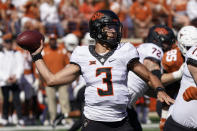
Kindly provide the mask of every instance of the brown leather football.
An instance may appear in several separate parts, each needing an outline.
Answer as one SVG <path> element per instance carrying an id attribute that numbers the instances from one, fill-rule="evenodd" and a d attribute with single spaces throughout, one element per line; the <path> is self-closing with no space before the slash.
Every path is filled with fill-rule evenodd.
<path id="1" fill-rule="evenodd" d="M 41 43 L 40 43 L 42 39 L 44 42 L 44 37 L 40 32 L 33 30 L 34 31 L 30 30 L 27 30 L 29 31 L 25 31 L 21 33 L 17 36 L 16 43 L 22 48 L 31 52 L 31 53 L 35 51 L 39 48 Z"/>

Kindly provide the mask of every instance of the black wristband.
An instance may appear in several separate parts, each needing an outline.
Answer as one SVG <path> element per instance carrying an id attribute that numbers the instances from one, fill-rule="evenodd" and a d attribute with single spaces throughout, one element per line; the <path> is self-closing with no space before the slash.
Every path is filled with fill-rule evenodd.
<path id="1" fill-rule="evenodd" d="M 42 59 L 42 57 L 41 53 L 39 53 L 35 55 L 32 55 L 32 58 L 33 62 L 38 61 L 36 60 Z"/>
<path id="2" fill-rule="evenodd" d="M 157 95 L 159 91 L 163 91 L 166 92 L 165 88 L 159 87 L 158 86 L 155 90 Z"/>
<path id="3" fill-rule="evenodd" d="M 160 80 L 161 78 L 161 71 L 159 70 L 153 70 L 151 71 L 152 73 L 153 74 L 159 78 Z"/>

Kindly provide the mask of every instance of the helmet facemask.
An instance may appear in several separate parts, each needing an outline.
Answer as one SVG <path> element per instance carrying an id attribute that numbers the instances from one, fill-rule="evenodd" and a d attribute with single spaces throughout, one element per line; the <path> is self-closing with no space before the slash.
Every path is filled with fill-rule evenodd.
<path id="1" fill-rule="evenodd" d="M 172 44 L 176 41 L 174 41 L 168 37 L 164 35 L 165 36 L 161 35 L 160 36 L 160 41 L 159 42 L 164 52 L 170 50 L 172 46 Z"/>
<path id="2" fill-rule="evenodd" d="M 122 29 L 122 26 L 115 24 L 117 23 L 111 23 L 113 24 L 108 24 L 104 25 L 100 31 L 97 36 L 97 39 L 96 39 L 99 43 L 103 44 L 112 49 L 116 48 L 120 42 Z"/>
<path id="3" fill-rule="evenodd" d="M 109 48 L 114 49 L 117 47 L 120 42 L 122 34 L 122 25 L 119 20 L 118 16 L 113 12 L 109 10 L 101 10 L 97 12 L 96 12 L 91 19 L 89 23 L 90 31 L 90 36 L 96 40 L 96 41 L 105 46 Z"/>
<path id="4" fill-rule="evenodd" d="M 178 33 L 177 37 L 178 41 L 178 46 L 183 55 L 185 56 L 190 47 L 195 46 L 193 45 L 197 45 L 197 28 L 193 26 L 186 26 L 182 28 L 181 29 Z"/>
<path id="5" fill-rule="evenodd" d="M 186 56 L 187 51 L 192 47 L 190 46 L 186 46 L 182 43 L 178 42 L 178 46 L 180 50 L 184 57 L 185 56 Z"/>

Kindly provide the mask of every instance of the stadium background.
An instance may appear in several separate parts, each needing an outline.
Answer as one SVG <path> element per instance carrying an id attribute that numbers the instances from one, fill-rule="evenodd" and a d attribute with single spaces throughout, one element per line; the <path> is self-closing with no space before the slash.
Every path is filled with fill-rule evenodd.
<path id="1" fill-rule="evenodd" d="M 109 9 L 114 11 L 119 17 L 123 25 L 123 37 L 122 41 L 128 41 L 135 45 L 142 43 L 147 35 L 148 30 L 152 25 L 159 24 L 165 24 L 173 28 L 175 33 L 183 26 L 188 25 L 192 25 L 197 26 L 197 2 L 194 0 L 0 0 L 0 47 L 5 40 L 10 39 L 15 40 L 16 36 L 20 33 L 26 30 L 37 30 L 44 34 L 46 38 L 45 43 L 47 44 L 50 34 L 56 34 L 57 38 L 59 44 L 65 44 L 63 39 L 67 34 L 72 33 L 78 37 L 80 45 L 81 45 L 85 35 L 88 30 L 88 21 L 94 12 L 100 9 Z M 154 126 L 158 130 L 158 123 L 159 119 L 155 111 L 155 105 L 156 101 L 154 98 L 150 98 L 150 103 L 149 107 L 150 111 L 149 116 L 152 122 L 152 126 L 147 126 L 143 123 L 143 127 L 149 129 L 153 131 Z M 0 130 L 12 130 L 16 127 L 9 127 L 1 126 Z M 30 129 L 27 126 L 23 127 L 28 129 L 23 129 L 25 130 L 31 130 L 31 125 L 29 125 Z M 45 106 L 40 104 L 38 108 L 45 108 Z M 146 2 L 140 5 L 139 1 Z M 0 98 L 2 104 L 2 95 Z M 44 93 L 44 88 L 41 89 Z M 49 126 L 46 126 L 48 131 Z M 0 108 L 0 114 L 2 109 Z M 33 131 L 35 129 L 32 127 Z M 157 124 L 153 124 L 156 122 Z"/>

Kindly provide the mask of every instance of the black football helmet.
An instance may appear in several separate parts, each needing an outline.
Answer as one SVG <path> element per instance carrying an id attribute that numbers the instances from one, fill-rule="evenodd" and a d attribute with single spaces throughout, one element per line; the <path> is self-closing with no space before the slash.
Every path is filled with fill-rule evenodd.
<path id="1" fill-rule="evenodd" d="M 163 50 L 166 51 L 170 49 L 173 43 L 174 45 L 175 41 L 175 38 L 176 40 L 174 33 L 172 29 L 165 25 L 154 25 L 156 26 L 152 26 L 149 31 L 146 41 L 147 42 L 153 43 L 161 47 L 162 47 Z M 167 45 L 169 46 L 166 46 Z"/>
<path id="2" fill-rule="evenodd" d="M 104 44 L 110 48 L 113 49 L 117 47 L 120 42 L 122 34 L 122 24 L 121 24 L 119 19 L 117 15 L 113 12 L 109 10 L 100 10 L 96 12 L 95 12 L 93 16 L 91 18 L 89 22 L 89 24 L 90 36 L 97 41 L 102 44 Z M 109 39 L 106 31 L 103 28 L 105 27 L 114 28 L 116 32 L 116 36 L 115 38 L 111 38 Z"/>

